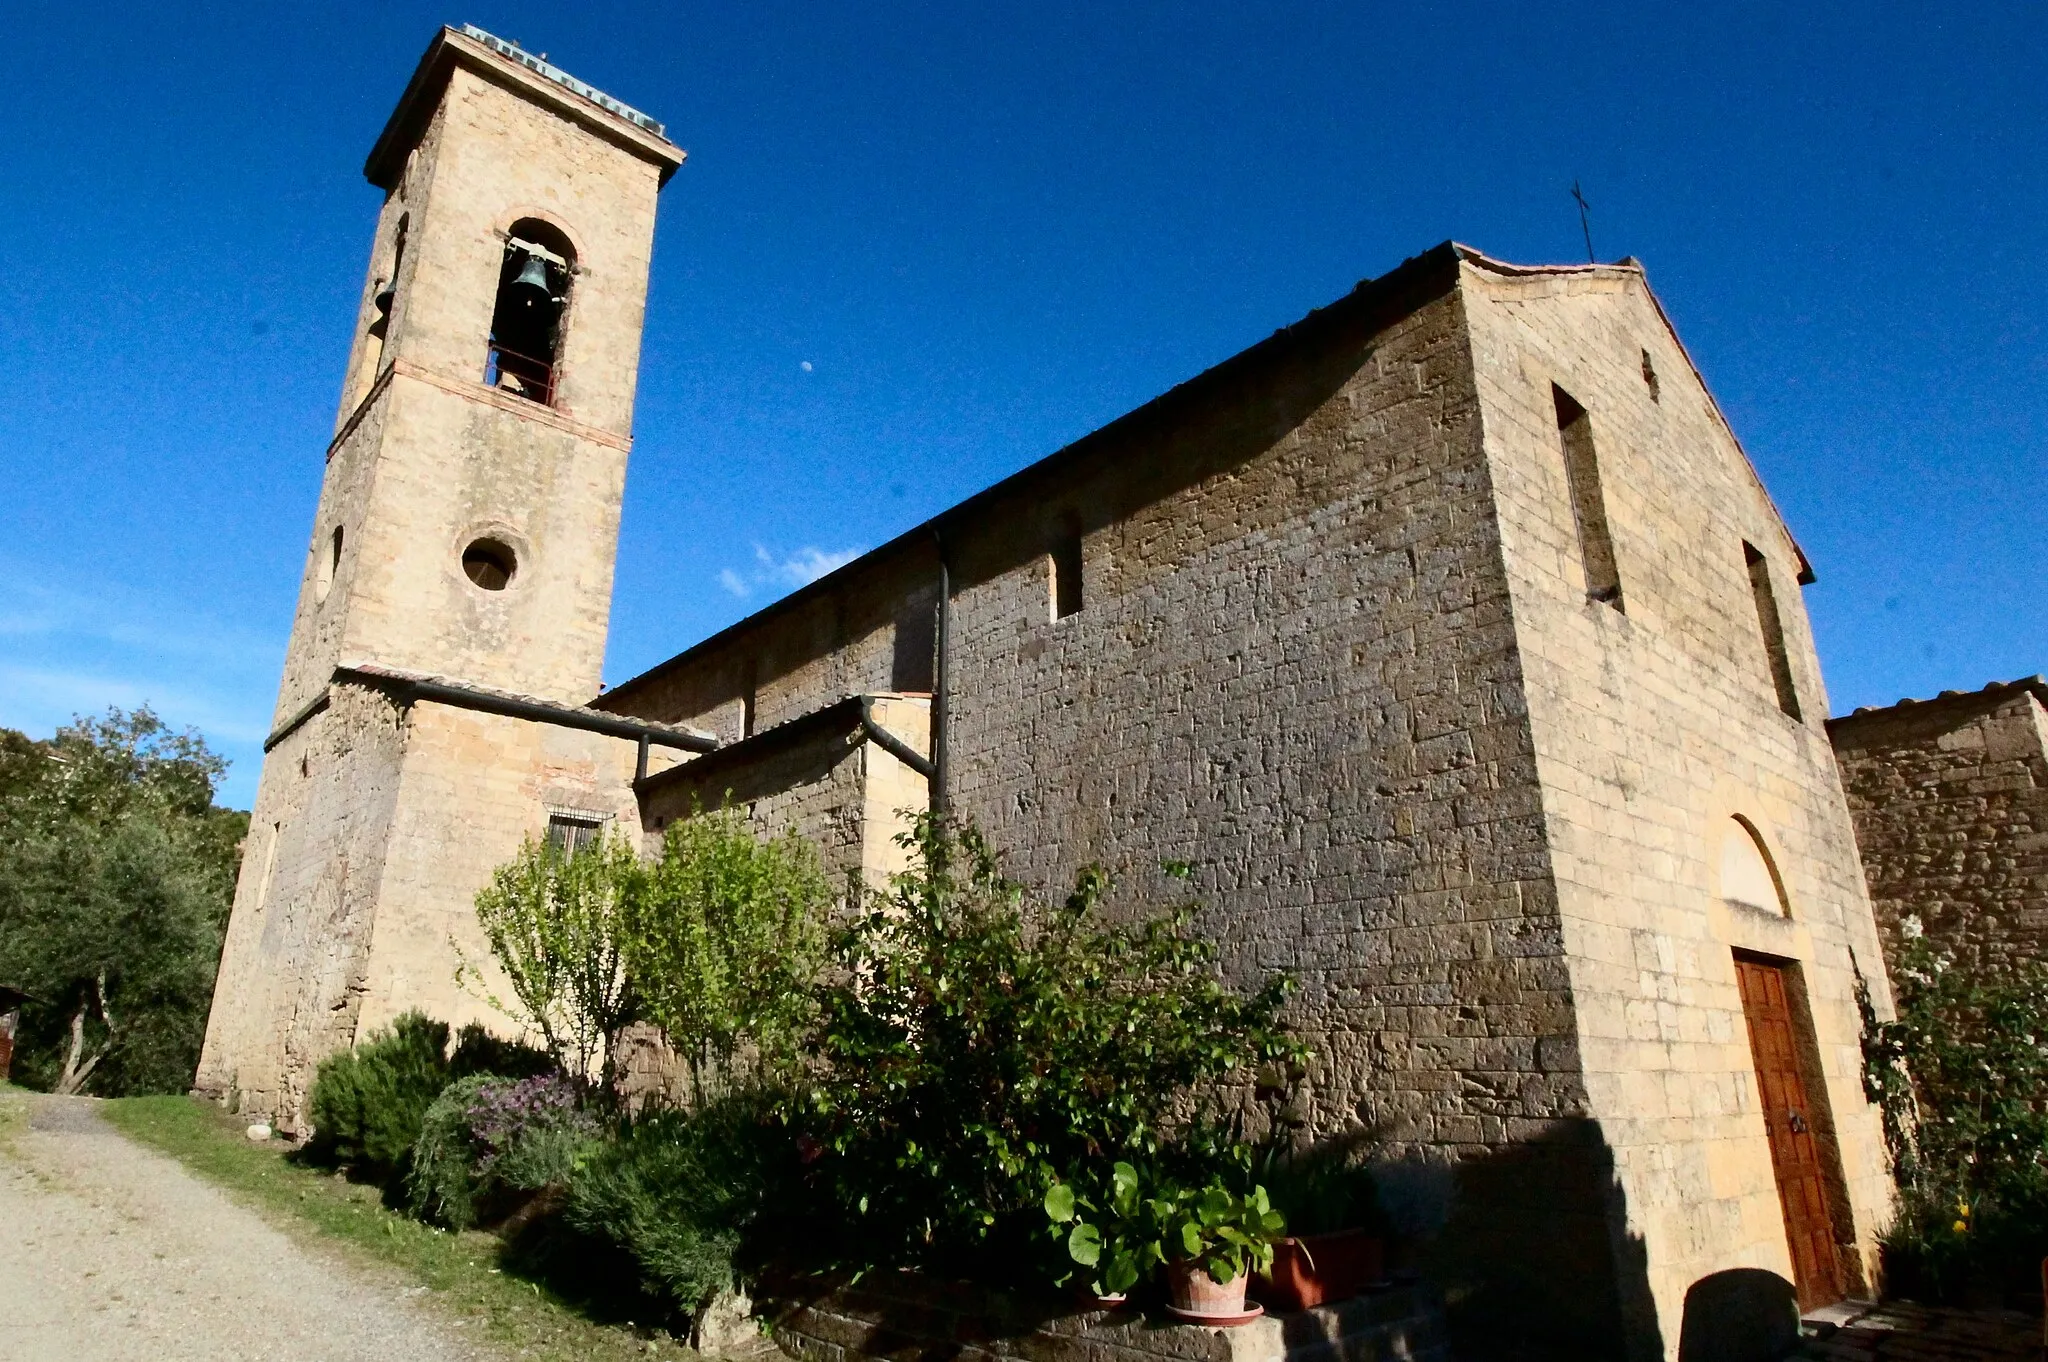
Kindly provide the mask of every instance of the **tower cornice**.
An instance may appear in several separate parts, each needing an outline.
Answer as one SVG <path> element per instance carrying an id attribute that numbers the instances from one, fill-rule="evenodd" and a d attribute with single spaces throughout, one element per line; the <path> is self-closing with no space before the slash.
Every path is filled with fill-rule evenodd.
<path id="1" fill-rule="evenodd" d="M 655 165 L 663 185 L 687 156 L 665 136 L 660 123 L 491 34 L 466 27 L 442 27 L 429 46 L 366 161 L 363 173 L 370 182 L 388 191 L 396 185 L 408 153 L 417 144 L 445 90 L 452 71 L 459 66 L 547 108 Z"/>

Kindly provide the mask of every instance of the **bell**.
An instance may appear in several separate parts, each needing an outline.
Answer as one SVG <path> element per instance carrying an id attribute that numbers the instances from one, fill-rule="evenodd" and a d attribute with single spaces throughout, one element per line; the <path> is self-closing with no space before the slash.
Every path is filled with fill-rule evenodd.
<path id="1" fill-rule="evenodd" d="M 529 255 L 510 287 L 520 291 L 519 296 L 530 306 L 541 303 L 552 303 L 554 299 L 549 284 L 546 264 L 537 257 Z"/>

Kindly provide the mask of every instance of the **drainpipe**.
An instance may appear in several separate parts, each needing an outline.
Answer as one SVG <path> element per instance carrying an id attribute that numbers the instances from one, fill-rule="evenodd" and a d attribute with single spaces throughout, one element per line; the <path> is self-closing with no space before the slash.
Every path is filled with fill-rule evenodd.
<path id="1" fill-rule="evenodd" d="M 950 573 L 946 545 L 941 532 L 935 528 L 933 533 L 938 562 L 939 601 L 937 605 L 935 670 L 931 725 L 932 773 L 930 783 L 930 810 L 941 818 L 948 813 L 949 735 Z"/>
<path id="2" fill-rule="evenodd" d="M 861 727 L 868 738 L 928 781 L 934 777 L 934 767 L 931 762 L 882 726 L 874 716 L 873 697 L 864 695 L 859 697 Z"/>

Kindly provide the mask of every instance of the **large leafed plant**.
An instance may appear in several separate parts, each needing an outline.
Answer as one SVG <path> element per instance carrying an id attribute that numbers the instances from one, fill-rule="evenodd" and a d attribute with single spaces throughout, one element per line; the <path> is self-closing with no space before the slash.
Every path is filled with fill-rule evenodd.
<path id="1" fill-rule="evenodd" d="M 1099 908 L 1109 882 L 1099 870 L 1086 870 L 1065 902 L 1038 907 L 1001 874 L 994 853 L 977 833 L 925 817 L 910 837 L 914 866 L 853 918 L 835 940 L 835 974 L 819 991 L 820 1018 L 811 1044 L 817 1073 L 803 1118 L 821 1141 L 817 1169 L 845 1238 L 837 1247 L 843 1264 L 929 1264 L 957 1274 L 977 1258 L 1043 1252 L 1046 1192 L 1059 1172 L 1154 1156 L 1213 1111 L 1222 1085 L 1268 1061 L 1297 1059 L 1302 1051 L 1277 1018 L 1291 983 L 1276 975 L 1250 995 L 1238 992 L 1219 976 L 1214 945 L 1193 933 L 1189 905 L 1129 922 L 1106 921 Z"/>

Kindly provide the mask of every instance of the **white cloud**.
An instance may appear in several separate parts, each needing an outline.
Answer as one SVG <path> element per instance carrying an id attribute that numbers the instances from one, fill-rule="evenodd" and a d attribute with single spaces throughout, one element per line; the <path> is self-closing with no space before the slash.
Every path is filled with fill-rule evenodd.
<path id="1" fill-rule="evenodd" d="M 859 547 L 829 552 L 813 546 L 806 546 L 779 558 L 764 546 L 755 544 L 755 565 L 743 572 L 732 568 L 722 569 L 716 580 L 732 595 L 746 600 L 758 591 L 772 591 L 778 595 L 816 580 L 861 556 L 867 550 Z"/>

